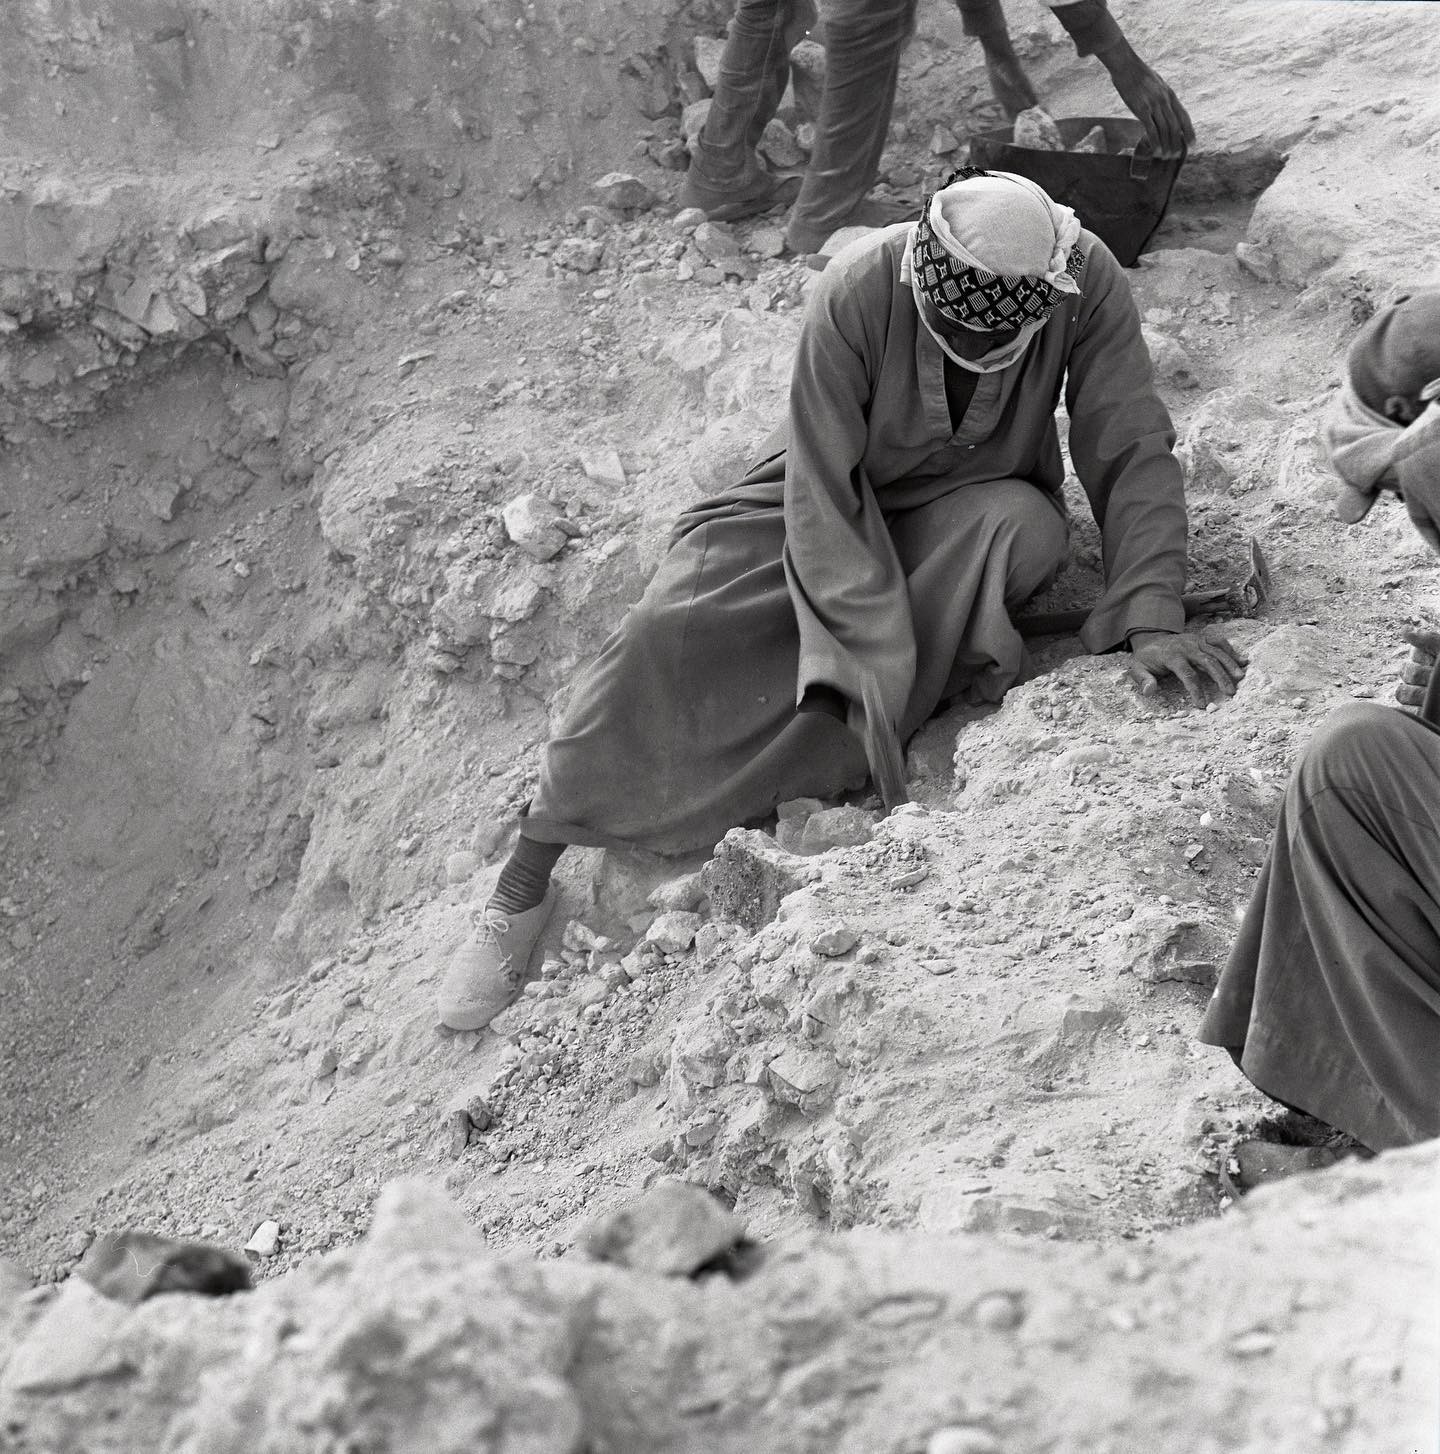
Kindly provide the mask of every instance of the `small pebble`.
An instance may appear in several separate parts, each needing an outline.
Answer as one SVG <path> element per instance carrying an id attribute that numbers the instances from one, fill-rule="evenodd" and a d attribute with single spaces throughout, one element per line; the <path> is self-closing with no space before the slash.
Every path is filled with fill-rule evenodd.
<path id="1" fill-rule="evenodd" d="M 1274 1336 L 1262 1329 L 1256 1329 L 1242 1334 L 1231 1340 L 1228 1349 L 1232 1356 L 1241 1357 L 1253 1357 L 1267 1355 L 1276 1347 L 1276 1340 Z"/>
<path id="2" fill-rule="evenodd" d="M 1024 1311 L 1019 1299 L 1009 1293 L 998 1292 L 985 1295 L 975 1304 L 973 1315 L 977 1324 L 992 1331 L 1008 1331 L 1017 1327 L 1024 1321 Z"/>
<path id="3" fill-rule="evenodd" d="M 974 1426 L 953 1426 L 935 1430 L 930 1436 L 926 1445 L 926 1454 L 1001 1454 L 1001 1446 L 988 1431 Z"/>
<path id="4" fill-rule="evenodd" d="M 254 1259 L 267 1259 L 275 1255 L 278 1248 L 280 1229 L 279 1224 L 272 1220 L 264 1220 L 257 1226 L 251 1238 L 243 1250 Z"/>
<path id="5" fill-rule="evenodd" d="M 810 951 L 818 956 L 832 958 L 842 956 L 850 952 L 859 941 L 859 934 L 847 926 L 842 925 L 822 932 L 810 942 Z"/>

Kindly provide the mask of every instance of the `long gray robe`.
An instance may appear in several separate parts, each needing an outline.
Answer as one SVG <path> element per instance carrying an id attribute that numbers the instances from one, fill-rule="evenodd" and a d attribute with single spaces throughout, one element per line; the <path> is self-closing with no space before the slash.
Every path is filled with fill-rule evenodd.
<path id="1" fill-rule="evenodd" d="M 1317 730 L 1289 783 L 1268 860 L 1199 1033 L 1200 1041 L 1229 1049 L 1248 1078 L 1269 1095 L 1345 1131 L 1376 1151 L 1440 1135 L 1440 732 L 1409 714 L 1374 704 L 1356 704 L 1336 710 Z"/>
<path id="2" fill-rule="evenodd" d="M 957 430 L 949 415 L 944 356 L 920 323 L 908 285 L 899 280 L 908 230 L 899 226 L 830 263 L 809 304 L 792 375 L 788 417 L 743 482 L 680 516 L 666 557 L 645 593 L 580 682 L 549 746 L 524 832 L 540 840 L 605 845 L 622 842 L 671 853 L 704 846 L 791 796 L 831 794 L 864 780 L 864 754 L 842 723 L 802 707 L 818 687 L 858 700 L 864 673 L 874 673 L 892 720 L 908 735 L 956 691 L 997 701 L 1023 669 L 1023 647 L 1008 614 L 1055 575 L 1064 557 L 1063 466 L 1053 415 L 1064 387 L 1072 461 L 1102 530 L 1106 588 L 1081 635 L 1091 651 L 1113 650 L 1135 630 L 1182 628 L 1186 538 L 1183 489 L 1170 418 L 1156 394 L 1128 282 L 1103 242 L 1082 232 L 1081 295 L 1062 303 L 1016 365 L 978 378 Z"/>

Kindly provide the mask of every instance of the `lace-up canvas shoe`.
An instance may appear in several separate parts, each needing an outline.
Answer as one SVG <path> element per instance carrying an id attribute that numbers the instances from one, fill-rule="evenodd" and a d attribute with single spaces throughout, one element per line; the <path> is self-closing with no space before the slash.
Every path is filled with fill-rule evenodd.
<path id="1" fill-rule="evenodd" d="M 555 894 L 553 888 L 536 907 L 517 914 L 505 914 L 486 907 L 477 939 L 461 947 L 453 955 L 439 993 L 438 1009 L 441 1022 L 453 1030 L 480 1030 L 517 998 L 537 941 L 553 908 Z"/>

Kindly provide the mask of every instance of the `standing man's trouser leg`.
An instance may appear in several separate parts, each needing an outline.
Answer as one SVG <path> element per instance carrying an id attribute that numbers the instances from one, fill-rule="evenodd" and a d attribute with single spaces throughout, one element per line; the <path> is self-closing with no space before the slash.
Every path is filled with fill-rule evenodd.
<path id="1" fill-rule="evenodd" d="M 914 29 L 917 0 L 831 0 L 822 7 L 827 60 L 825 92 L 816 128 L 816 140 L 803 185 L 788 224 L 787 241 L 793 252 L 815 252 L 835 229 L 844 225 L 875 181 L 888 132 L 898 78 L 900 56 Z"/>
<path id="2" fill-rule="evenodd" d="M 802 37 L 813 11 L 807 0 L 740 0 L 730 24 L 708 117 L 696 144 L 691 164 L 702 182 L 716 188 L 745 184 L 755 173 L 754 151 L 769 120 L 774 116 L 789 79 L 789 52 Z"/>

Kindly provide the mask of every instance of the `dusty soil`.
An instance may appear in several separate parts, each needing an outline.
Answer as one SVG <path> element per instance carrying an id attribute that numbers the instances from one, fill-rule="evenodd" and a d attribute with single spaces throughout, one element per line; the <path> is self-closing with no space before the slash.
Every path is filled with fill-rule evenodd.
<path id="1" fill-rule="evenodd" d="M 690 43 L 723 28 L 719 7 L 590 6 L 582 33 L 559 8 L 288 4 L 249 0 L 230 15 L 137 1 L 129 6 L 11 7 L 0 21 L 6 154 L 0 160 L 0 1229 L 5 1254 L 41 1280 L 62 1279 L 98 1230 L 127 1224 L 239 1246 L 268 1217 L 283 1228 L 272 1276 L 360 1235 L 383 1182 L 436 1172 L 491 1245 L 565 1255 L 583 1223 L 667 1170 L 718 1189 L 765 1239 L 851 1225 L 1114 1242 L 1221 1215 L 1225 1148 L 1264 1108 L 1226 1061 L 1190 1038 L 1298 748 L 1338 701 L 1391 694 L 1405 625 L 1429 616 L 1435 567 L 1397 510 L 1350 530 L 1332 520 L 1314 433 L 1346 341 L 1378 302 L 1434 275 L 1440 17 L 1417 5 L 1220 4 L 1201 25 L 1178 3 L 1116 5 L 1136 45 L 1181 91 L 1200 133 L 1169 221 L 1132 277 L 1189 471 L 1194 584 L 1232 585 L 1260 541 L 1275 587 L 1259 618 L 1232 626 L 1253 665 L 1237 698 L 1206 714 L 1131 693 L 1120 662 L 1041 642 L 1037 675 L 988 716 L 962 709 L 929 725 L 910 747 L 915 809 L 875 825 L 868 841 L 797 859 L 742 836 L 731 857 L 795 890 L 773 921 L 741 928 L 713 916 L 680 865 L 571 853 L 539 984 L 488 1033 L 439 1036 L 430 1007 L 441 966 L 486 895 L 555 709 L 656 562 L 674 511 L 734 472 L 781 407 L 808 271 L 767 254 L 778 216 L 736 227 L 739 253 L 716 268 L 672 222 L 679 108 L 703 94 Z M 937 123 L 962 136 L 997 119 L 954 13 L 934 7 L 906 56 L 886 184 L 907 197 L 945 164 L 929 147 Z M 1115 97 L 1038 9 L 1012 18 L 1023 59 L 1055 115 L 1112 113 Z M 500 510 L 527 493 L 555 506 L 564 549 L 539 562 L 509 541 Z M 1094 596 L 1097 535 L 1083 523 L 1055 604 Z M 620 214 L 592 186 L 614 169 L 639 175 L 654 203 Z M 480 1087 L 495 1126 L 457 1146 L 450 1109 Z M 650 930 L 647 894 L 665 881 L 670 908 L 702 917 Z M 838 958 L 812 947 L 837 926 L 857 937 Z"/>

